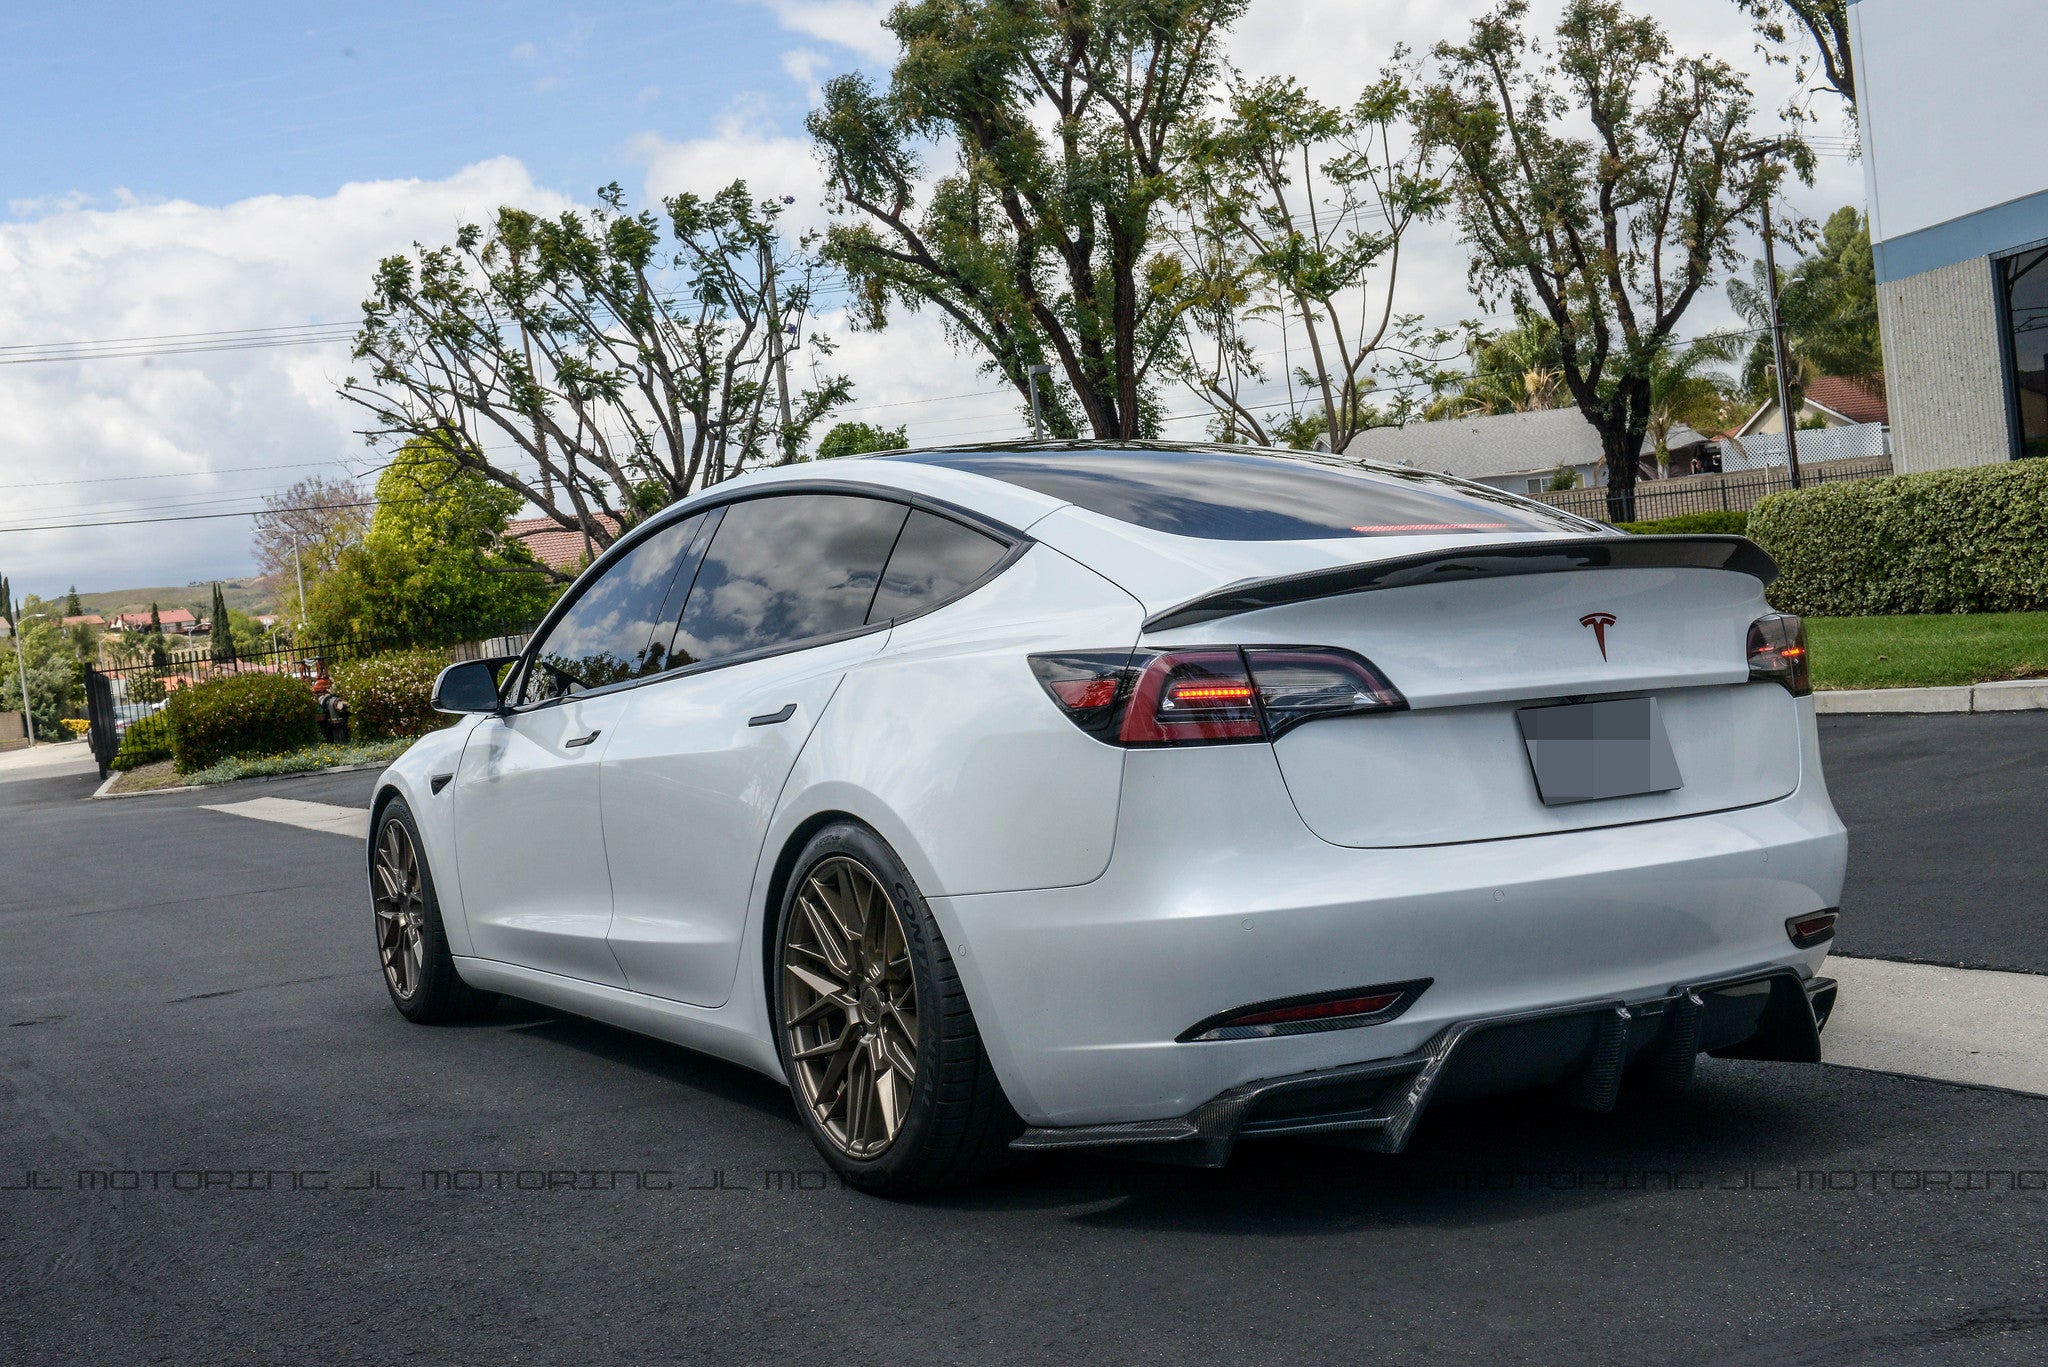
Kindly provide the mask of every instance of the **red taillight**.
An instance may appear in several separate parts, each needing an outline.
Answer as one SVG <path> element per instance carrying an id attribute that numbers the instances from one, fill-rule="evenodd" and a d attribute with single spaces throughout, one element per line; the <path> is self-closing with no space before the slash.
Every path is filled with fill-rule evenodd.
<path id="1" fill-rule="evenodd" d="M 1794 946 L 1800 948 L 1811 948 L 1831 940 L 1834 936 L 1838 915 L 1837 911 L 1830 909 L 1791 918 L 1786 921 L 1787 934 Z"/>
<path id="2" fill-rule="evenodd" d="M 1801 617 L 1789 614 L 1774 614 L 1757 620 L 1749 628 L 1747 644 L 1750 675 L 1753 680 L 1768 680 L 1780 683 L 1796 697 L 1811 694 L 1810 657 Z"/>
<path id="3" fill-rule="evenodd" d="M 1266 1038 L 1377 1024 L 1398 1017 L 1433 981 L 1422 980 L 1263 1003 L 1214 1016 L 1197 1023 L 1178 1037 L 1179 1042 Z"/>
<path id="4" fill-rule="evenodd" d="M 1031 657 L 1032 667 L 1046 690 L 1075 724 L 1100 739 L 1130 746 L 1167 746 L 1276 739 L 1304 721 L 1325 717 L 1405 709 L 1405 699 L 1368 660 L 1335 647 L 1213 647 L 1160 653 L 1089 652 Z"/>

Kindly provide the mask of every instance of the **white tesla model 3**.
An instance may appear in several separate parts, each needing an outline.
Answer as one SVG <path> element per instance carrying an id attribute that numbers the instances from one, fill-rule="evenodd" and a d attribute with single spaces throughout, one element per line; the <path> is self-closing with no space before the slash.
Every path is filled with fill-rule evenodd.
<path id="1" fill-rule="evenodd" d="M 379 782 L 368 852 L 378 945 L 392 999 L 412 1021 L 445 1021 L 508 993 L 716 1054 L 785 1080 L 819 1149 L 853 1184 L 898 1192 L 971 1176 L 1008 1150 L 1110 1145 L 1213 1166 L 1249 1136 L 1338 1132 L 1394 1153 L 1432 1100 L 1547 1085 L 1606 1110 L 1622 1087 L 1683 1088 L 1700 1053 L 1813 1061 L 1835 989 L 1823 976 L 1847 846 L 1822 778 L 1801 625 L 1765 602 L 1773 562 L 1742 537 L 1635 537 L 1490 489 L 1403 468 L 1236 448 L 1052 444 L 921 451 L 764 471 L 707 490 L 638 525 L 578 578 L 517 659 L 451 665 L 435 701 L 464 720 L 417 743 Z"/>

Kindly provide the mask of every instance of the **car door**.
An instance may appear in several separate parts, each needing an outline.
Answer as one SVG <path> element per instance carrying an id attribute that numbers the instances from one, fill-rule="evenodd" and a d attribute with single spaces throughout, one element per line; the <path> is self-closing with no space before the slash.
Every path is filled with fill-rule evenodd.
<path id="1" fill-rule="evenodd" d="M 624 987 L 626 978 L 606 942 L 612 899 L 602 831 L 600 763 L 631 703 L 635 683 L 666 669 L 673 588 L 708 526 L 703 516 L 655 528 L 572 589 L 573 597 L 533 643 L 515 681 L 512 709 L 485 719 L 471 732 L 453 781 L 456 866 L 475 955 L 583 980 Z"/>
<path id="2" fill-rule="evenodd" d="M 614 897 L 609 943 L 633 990 L 694 1005 L 721 1006 L 734 982 L 757 860 L 785 778 L 846 669 L 877 654 L 887 640 L 887 619 L 870 620 L 885 564 L 910 511 L 901 503 L 847 494 L 791 493 L 752 498 L 727 505 L 687 599 L 672 645 L 673 659 L 689 662 L 681 674 L 638 690 L 603 763 L 605 839 Z"/>

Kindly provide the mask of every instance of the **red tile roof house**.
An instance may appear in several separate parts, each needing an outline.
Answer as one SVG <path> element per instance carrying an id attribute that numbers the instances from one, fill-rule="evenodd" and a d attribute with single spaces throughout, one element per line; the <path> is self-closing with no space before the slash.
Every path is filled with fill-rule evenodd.
<path id="1" fill-rule="evenodd" d="M 550 517 L 517 519 L 506 526 L 505 540 L 522 542 L 538 561 L 557 570 L 574 571 L 604 549 L 593 539 L 587 546 L 583 531 L 563 528 Z M 616 533 L 617 519 L 601 515 L 599 520 L 608 533 Z"/>
<path id="2" fill-rule="evenodd" d="M 206 624 L 187 609 L 172 609 L 159 612 L 160 624 L 166 635 L 193 635 L 204 629 Z M 150 628 L 150 614 L 144 613 L 119 613 L 112 623 L 113 630 L 147 632 Z"/>

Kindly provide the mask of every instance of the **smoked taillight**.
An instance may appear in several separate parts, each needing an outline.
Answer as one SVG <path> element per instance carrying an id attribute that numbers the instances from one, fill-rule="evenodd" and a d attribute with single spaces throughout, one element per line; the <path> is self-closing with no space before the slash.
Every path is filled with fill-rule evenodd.
<path id="1" fill-rule="evenodd" d="M 1810 657 L 1802 619 L 1793 614 L 1773 614 L 1756 620 L 1749 628 L 1747 646 L 1751 680 L 1771 680 L 1781 684 L 1796 697 L 1811 694 Z"/>
<path id="2" fill-rule="evenodd" d="M 1238 1008 L 1201 1020 L 1177 1036 L 1178 1042 L 1216 1041 L 1286 1036 L 1380 1024 L 1400 1016 L 1432 983 L 1432 978 L 1283 999 Z"/>
<path id="3" fill-rule="evenodd" d="M 1273 740 L 1305 721 L 1326 717 L 1405 709 L 1405 698 L 1370 662 L 1348 651 L 1326 647 L 1225 647 L 1163 652 L 1085 652 L 1031 657 L 1032 668 L 1047 692 L 1075 724 L 1098 739 L 1129 746 L 1169 746 Z"/>

